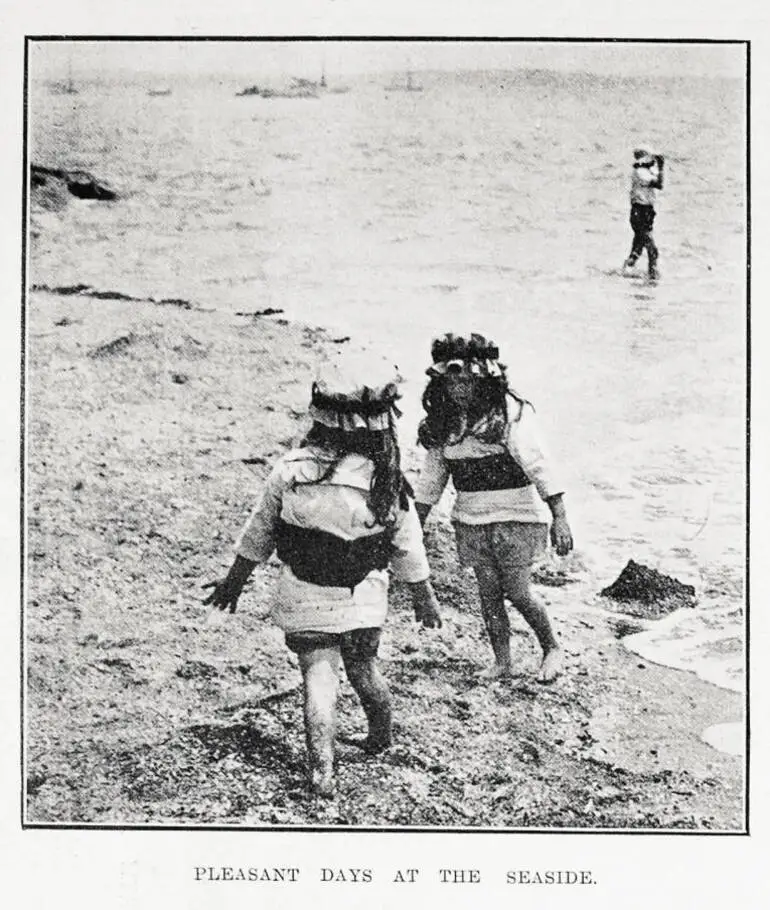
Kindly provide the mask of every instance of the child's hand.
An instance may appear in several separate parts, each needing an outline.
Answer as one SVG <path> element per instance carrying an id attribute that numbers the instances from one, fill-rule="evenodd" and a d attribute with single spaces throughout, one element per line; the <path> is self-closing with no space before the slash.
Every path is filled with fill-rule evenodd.
<path id="1" fill-rule="evenodd" d="M 442 624 L 437 600 L 429 580 L 413 583 L 409 585 L 416 620 L 425 628 L 440 628 Z"/>
<path id="2" fill-rule="evenodd" d="M 565 517 L 554 517 L 551 527 L 550 532 L 551 541 L 558 555 L 563 556 L 567 555 L 573 548 L 573 540 L 571 530 Z"/>
<path id="3" fill-rule="evenodd" d="M 202 586 L 204 589 L 213 587 L 214 591 L 203 601 L 204 605 L 212 605 L 216 608 L 223 610 L 228 609 L 231 614 L 236 611 L 238 600 L 242 591 L 242 587 L 233 582 L 229 576 L 224 579 L 207 583 Z"/>
<path id="4" fill-rule="evenodd" d="M 433 601 L 419 606 L 415 606 L 415 616 L 417 621 L 425 628 L 441 628 L 442 622 L 439 611 L 438 603 L 433 597 Z"/>
<path id="5" fill-rule="evenodd" d="M 237 607 L 237 603 L 244 586 L 254 568 L 256 563 L 237 554 L 234 562 L 225 578 L 219 581 L 210 582 L 202 586 L 204 589 L 213 587 L 214 591 L 204 601 L 204 605 L 212 605 L 221 610 L 229 609 L 229 613 L 234 613 Z"/>

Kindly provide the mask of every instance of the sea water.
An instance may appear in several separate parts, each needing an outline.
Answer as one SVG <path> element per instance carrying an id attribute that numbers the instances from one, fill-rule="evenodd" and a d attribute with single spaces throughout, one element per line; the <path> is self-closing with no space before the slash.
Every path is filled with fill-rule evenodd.
<path id="1" fill-rule="evenodd" d="M 425 73 L 422 92 L 386 92 L 387 77 L 353 78 L 349 92 L 302 100 L 234 96 L 241 85 L 225 78 L 167 80 L 173 94 L 150 98 L 146 80 L 126 78 L 84 80 L 77 96 L 53 95 L 31 79 L 29 159 L 43 165 L 86 168 L 112 183 L 122 196 L 119 203 L 74 202 L 59 212 L 33 213 L 29 283 L 54 287 L 81 284 L 140 297 L 188 299 L 193 305 L 237 311 L 277 308 L 293 319 L 334 329 L 395 361 L 407 381 L 404 439 L 413 440 L 431 337 L 449 330 L 480 330 L 497 340 L 514 386 L 534 402 L 565 475 L 571 522 L 597 591 L 614 580 L 630 557 L 695 586 L 699 607 L 625 641 L 648 659 L 689 670 L 720 686 L 742 691 L 745 637 L 744 580 L 746 525 L 746 99 L 742 82 L 715 78 L 639 79 L 526 72 L 518 73 Z M 627 195 L 632 148 L 645 142 L 667 157 L 655 227 L 663 279 L 655 285 L 619 272 L 631 244 Z"/>

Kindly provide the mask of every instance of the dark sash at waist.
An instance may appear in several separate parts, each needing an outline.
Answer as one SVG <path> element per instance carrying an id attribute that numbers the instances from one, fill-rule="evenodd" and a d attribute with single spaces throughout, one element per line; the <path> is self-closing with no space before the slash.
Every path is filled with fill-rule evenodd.
<path id="1" fill-rule="evenodd" d="M 456 490 L 464 492 L 493 491 L 520 488 L 530 485 L 531 481 L 524 471 L 510 454 L 506 452 L 477 458 L 457 459 L 447 459 L 449 470 Z"/>
<path id="2" fill-rule="evenodd" d="M 276 532 L 276 548 L 279 559 L 291 568 L 295 576 L 300 580 L 326 587 L 356 587 L 373 569 L 387 569 L 391 554 L 390 535 L 385 531 L 348 541 L 333 534 L 313 529 L 302 528 L 280 520 Z"/>

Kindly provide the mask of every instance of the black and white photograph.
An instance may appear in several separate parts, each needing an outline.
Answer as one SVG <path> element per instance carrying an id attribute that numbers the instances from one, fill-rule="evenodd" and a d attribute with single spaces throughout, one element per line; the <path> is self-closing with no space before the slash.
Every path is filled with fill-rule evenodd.
<path id="1" fill-rule="evenodd" d="M 377 37 L 213 37 L 202 39 L 29 36 L 25 42 L 23 383 L 22 824 L 35 827 L 401 831 L 745 833 L 747 829 L 749 41 Z"/>

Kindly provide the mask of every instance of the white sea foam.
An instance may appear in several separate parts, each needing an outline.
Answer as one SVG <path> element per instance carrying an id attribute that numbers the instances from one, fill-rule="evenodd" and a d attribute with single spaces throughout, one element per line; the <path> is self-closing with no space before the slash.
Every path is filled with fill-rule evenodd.
<path id="1" fill-rule="evenodd" d="M 737 722 L 713 725 L 704 731 L 702 738 L 705 742 L 717 749 L 732 755 L 742 756 L 745 751 L 745 729 L 744 724 Z"/>
<path id="2" fill-rule="evenodd" d="M 731 691 L 742 692 L 744 688 L 744 667 L 745 659 L 742 627 L 733 610 L 713 608 L 709 610 L 683 609 L 656 623 L 649 629 L 627 636 L 623 641 L 628 649 L 652 662 L 692 672 L 708 682 Z"/>

